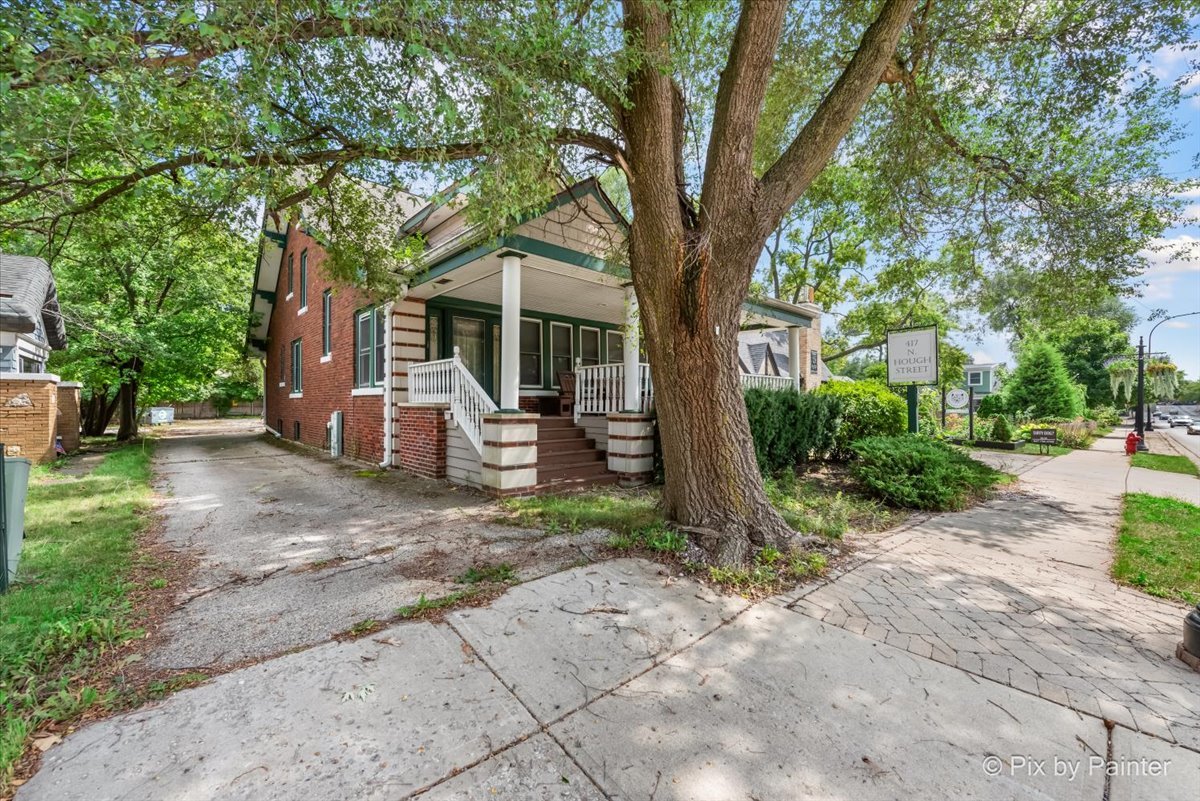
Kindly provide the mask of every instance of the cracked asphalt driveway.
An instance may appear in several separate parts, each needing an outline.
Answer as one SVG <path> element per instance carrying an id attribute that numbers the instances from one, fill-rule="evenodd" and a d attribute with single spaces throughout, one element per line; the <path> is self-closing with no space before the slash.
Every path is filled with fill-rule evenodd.
<path id="1" fill-rule="evenodd" d="M 367 475 L 364 467 L 298 453 L 263 439 L 261 426 L 245 420 L 184 423 L 164 432 L 156 456 L 157 489 L 164 497 L 164 541 L 198 560 L 189 588 L 181 588 L 175 609 L 166 622 L 166 644 L 146 657 L 153 668 L 212 670 L 322 642 L 366 619 L 390 619 L 398 607 L 463 588 L 453 579 L 473 564 L 508 562 L 524 581 L 586 559 L 604 537 L 599 532 L 554 536 L 495 523 L 496 505 L 476 493 L 394 472 Z"/>

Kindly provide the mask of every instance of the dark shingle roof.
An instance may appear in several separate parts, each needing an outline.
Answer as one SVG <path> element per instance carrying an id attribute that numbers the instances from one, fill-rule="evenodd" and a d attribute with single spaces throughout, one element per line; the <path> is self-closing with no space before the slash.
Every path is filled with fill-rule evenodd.
<path id="1" fill-rule="evenodd" d="M 67 337 L 58 302 L 55 281 L 47 263 L 41 258 L 0 253 L 0 297 L 0 328 L 18 333 L 34 334 L 44 339 L 51 349 L 61 350 L 67 346 Z"/>

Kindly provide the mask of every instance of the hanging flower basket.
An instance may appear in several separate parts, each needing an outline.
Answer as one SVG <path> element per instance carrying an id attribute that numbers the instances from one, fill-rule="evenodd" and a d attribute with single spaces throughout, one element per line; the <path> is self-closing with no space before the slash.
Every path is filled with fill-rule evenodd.
<path id="1" fill-rule="evenodd" d="M 1131 401 L 1133 388 L 1136 381 L 1137 370 L 1136 363 L 1130 359 L 1121 359 L 1110 364 L 1107 368 L 1110 376 L 1110 386 L 1115 402 L 1123 393 L 1127 404 Z"/>

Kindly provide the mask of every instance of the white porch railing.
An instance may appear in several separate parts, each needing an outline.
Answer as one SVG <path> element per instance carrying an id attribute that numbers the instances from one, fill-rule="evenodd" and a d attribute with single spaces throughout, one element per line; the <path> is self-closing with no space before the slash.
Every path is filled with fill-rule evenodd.
<path id="1" fill-rule="evenodd" d="M 781 390 L 792 389 L 793 383 L 791 377 L 781 376 L 747 374 L 743 373 L 741 376 L 743 386 L 749 388 L 760 388 Z"/>
<path id="2" fill-rule="evenodd" d="M 451 413 L 467 438 L 478 452 L 482 453 L 482 415 L 498 411 L 496 405 L 463 364 L 456 345 L 453 358 L 421 363 L 411 364 L 409 368 L 409 401 L 415 403 L 444 403 L 449 405 Z"/>
<path id="3" fill-rule="evenodd" d="M 626 410 L 624 399 L 624 364 L 617 363 L 589 366 L 576 366 L 576 380 L 574 414 L 576 422 L 583 415 L 605 415 Z M 639 398 L 639 411 L 646 412 L 652 408 L 654 394 L 649 364 L 639 364 L 638 394 Z"/>

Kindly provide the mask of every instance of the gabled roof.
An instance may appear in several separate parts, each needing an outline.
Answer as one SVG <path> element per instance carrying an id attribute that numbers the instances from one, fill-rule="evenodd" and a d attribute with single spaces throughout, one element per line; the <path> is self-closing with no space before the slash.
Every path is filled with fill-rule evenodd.
<path id="1" fill-rule="evenodd" d="M 50 349 L 61 350 L 67 347 L 67 336 L 58 301 L 55 281 L 47 262 L 41 258 L 0 253 L 0 328 L 7 331 L 34 335 L 45 340 Z"/>

